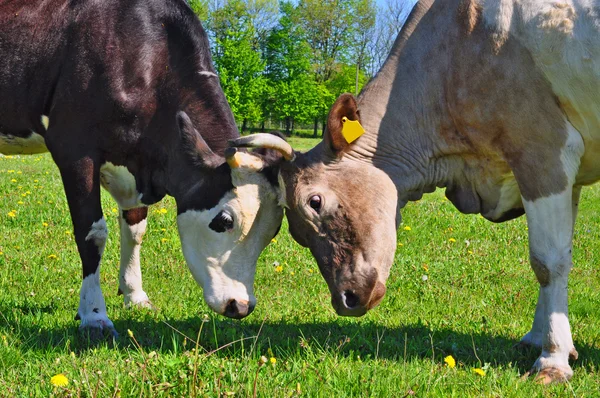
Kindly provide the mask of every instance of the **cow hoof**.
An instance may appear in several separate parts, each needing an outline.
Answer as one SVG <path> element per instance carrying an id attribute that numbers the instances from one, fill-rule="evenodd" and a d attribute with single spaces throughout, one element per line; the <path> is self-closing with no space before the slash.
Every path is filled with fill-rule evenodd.
<path id="1" fill-rule="evenodd" d="M 540 384 L 546 385 L 554 383 L 563 383 L 568 381 L 571 377 L 573 373 L 570 367 L 563 368 L 555 366 L 550 366 L 540 370 L 537 367 L 538 363 L 536 363 L 532 369 L 524 374 L 521 379 L 524 380 L 531 376 L 535 376 L 534 381 Z"/>
<path id="2" fill-rule="evenodd" d="M 95 341 L 102 340 L 108 337 L 117 338 L 118 334 L 111 320 L 105 317 L 90 318 L 83 317 L 85 318 L 81 318 L 81 323 L 79 329 L 81 333 L 88 336 L 90 340 Z"/>
<path id="3" fill-rule="evenodd" d="M 89 326 L 85 327 L 80 327 L 80 333 L 91 341 L 99 341 L 104 340 L 108 338 L 114 338 L 114 339 L 118 338 L 118 334 L 113 326 L 107 327 L 96 327 Z"/>
<path id="4" fill-rule="evenodd" d="M 535 377 L 535 381 L 540 384 L 546 385 L 554 383 L 562 383 L 567 382 L 569 378 L 562 370 L 553 367 L 549 367 L 541 370 Z"/>

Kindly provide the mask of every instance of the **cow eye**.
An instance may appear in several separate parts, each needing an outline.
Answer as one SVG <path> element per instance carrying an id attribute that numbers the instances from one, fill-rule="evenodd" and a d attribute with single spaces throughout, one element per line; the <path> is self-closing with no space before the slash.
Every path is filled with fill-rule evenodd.
<path id="1" fill-rule="evenodd" d="M 309 202 L 309 206 L 316 211 L 319 212 L 321 208 L 322 202 L 322 200 L 320 196 L 318 195 L 314 195 L 310 198 Z"/>
<path id="2" fill-rule="evenodd" d="M 213 219 L 209 225 L 209 229 L 210 228 L 215 231 L 221 233 L 233 229 L 234 223 L 233 217 L 228 211 L 223 210 L 217 214 Z"/>

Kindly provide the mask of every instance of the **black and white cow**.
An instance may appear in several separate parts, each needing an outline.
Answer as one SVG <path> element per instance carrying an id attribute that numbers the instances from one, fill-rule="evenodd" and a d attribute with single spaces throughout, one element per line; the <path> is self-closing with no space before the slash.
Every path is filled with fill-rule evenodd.
<path id="1" fill-rule="evenodd" d="M 177 221 L 184 255 L 194 278 L 203 287 L 205 300 L 214 311 L 230 317 L 243 318 L 254 309 L 253 281 L 257 257 L 277 232 L 282 220 L 282 210 L 277 206 L 276 181 L 270 174 L 270 164 L 278 160 L 265 154 L 231 153 L 227 160 L 223 155 L 228 139 L 240 136 L 212 64 L 206 33 L 184 0 L 113 0 L 97 1 L 75 0 L 15 0 L 0 2 L 0 152 L 6 154 L 28 154 L 49 151 L 60 170 L 73 222 L 75 238 L 83 265 L 83 279 L 77 316 L 83 329 L 114 331 L 100 286 L 100 262 L 107 237 L 107 229 L 100 203 L 100 186 L 109 191 L 120 207 L 121 256 L 119 286 L 126 305 L 152 306 L 142 286 L 139 256 L 141 241 L 146 229 L 147 206 L 170 194 L 177 202 Z"/>

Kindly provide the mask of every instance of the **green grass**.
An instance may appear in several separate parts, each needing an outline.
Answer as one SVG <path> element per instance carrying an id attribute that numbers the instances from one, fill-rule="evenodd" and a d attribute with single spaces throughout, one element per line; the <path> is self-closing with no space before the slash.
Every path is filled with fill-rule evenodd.
<path id="1" fill-rule="evenodd" d="M 312 397 L 401 397 L 405 396 L 508 397 L 599 396 L 600 374 L 600 250 L 600 188 L 585 188 L 575 236 L 574 265 L 570 280 L 570 320 L 580 359 L 572 364 L 575 374 L 570 384 L 543 387 L 529 380 L 520 379 L 537 357 L 538 352 L 517 352 L 512 347 L 530 327 L 537 296 L 537 283 L 528 263 L 525 219 L 494 225 L 477 216 L 460 215 L 439 191 L 406 206 L 398 236 L 399 245 L 383 303 L 360 319 L 338 318 L 332 309 L 328 291 L 309 252 L 292 241 L 285 224 L 275 242 L 268 246 L 259 260 L 256 282 L 257 308 L 249 318 L 237 322 L 211 313 L 184 263 L 176 231 L 174 202 L 169 198 L 151 209 L 142 255 L 145 289 L 159 311 L 124 310 L 121 296 L 116 295 L 118 283 L 118 228 L 112 199 L 103 191 L 103 203 L 110 233 L 103 263 L 101 279 L 109 314 L 121 334 L 118 339 L 92 343 L 79 334 L 74 316 L 78 307 L 81 267 L 71 230 L 69 214 L 58 172 L 48 155 L 0 159 L 0 397 L 54 396 L 243 396 L 287 397 L 300 395 Z M 50 377 L 61 372 L 70 380 L 67 388 L 52 387 Z M 455 369 L 444 367 L 443 358 L 450 354 L 458 361 Z M 276 358 L 276 363 L 259 364 L 261 356 Z M 472 372 L 473 367 L 487 369 L 483 378 Z M 283 271 L 276 272 L 275 261 L 283 265 Z M 168 209 L 166 215 L 156 212 L 161 207 Z"/>

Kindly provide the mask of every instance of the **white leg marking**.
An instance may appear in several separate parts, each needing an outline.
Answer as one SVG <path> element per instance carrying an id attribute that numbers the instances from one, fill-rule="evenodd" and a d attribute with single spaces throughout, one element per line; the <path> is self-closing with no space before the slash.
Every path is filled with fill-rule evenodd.
<path id="1" fill-rule="evenodd" d="M 99 263 L 96 272 L 85 277 L 82 283 L 78 313 L 81 320 L 80 328 L 86 328 L 107 329 L 114 333 L 114 328 L 113 324 L 107 316 L 105 300 L 104 300 L 100 285 L 100 261 Z M 100 259 L 101 259 L 107 238 L 107 227 L 104 218 L 93 223 L 87 236 L 86 241 L 93 241 L 98 248 Z"/>
<path id="2" fill-rule="evenodd" d="M 105 219 L 101 217 L 101 219 L 93 223 L 88 234 L 85 239 L 87 241 L 92 240 L 98 248 L 100 257 L 102 256 L 104 250 L 108 235 L 107 225 Z"/>
<path id="3" fill-rule="evenodd" d="M 144 206 L 141 201 L 142 197 L 141 193 L 137 192 L 136 182 L 134 177 L 125 166 L 115 165 L 109 162 L 107 162 L 100 167 L 100 179 L 102 187 L 108 191 L 122 209 L 130 209 Z"/>
<path id="4" fill-rule="evenodd" d="M 119 283 L 119 292 L 124 295 L 124 305 L 129 306 L 134 305 L 148 308 L 152 308 L 151 302 L 142 287 L 142 277 L 140 263 L 140 254 L 142 239 L 146 231 L 147 223 L 145 219 L 134 225 L 129 225 L 123 217 L 123 211 L 119 209 L 120 238 L 121 246 L 120 270 Z"/>
<path id="5" fill-rule="evenodd" d="M 567 129 L 567 142 L 562 150 L 560 160 L 568 180 L 566 189 L 561 193 L 530 201 L 523 200 L 529 229 L 530 260 L 540 284 L 540 292 L 533 325 L 531 338 L 535 342 L 536 334 L 541 330 L 542 353 L 534 365 L 534 370 L 541 371 L 548 368 L 548 373 L 542 375 L 544 382 L 554 381 L 557 377 L 552 370 L 558 370 L 567 380 L 574 374 L 568 362 L 570 353 L 575 352 L 568 317 L 568 276 L 572 266 L 572 239 L 580 188 L 573 187 L 584 150 L 583 140 L 580 135 L 569 122 L 565 121 Z"/>
<path id="6" fill-rule="evenodd" d="M 568 362 L 569 352 L 574 349 L 568 318 L 568 306 L 567 293 L 568 275 L 572 265 L 571 245 L 572 235 L 572 189 L 568 188 L 564 193 L 532 201 L 524 201 L 529 227 L 530 253 L 531 261 L 541 285 L 539 298 L 531 334 L 527 333 L 533 342 L 537 343 L 537 333 L 541 332 L 542 353 L 534 365 L 534 369 L 540 371 L 546 368 L 555 368 L 563 372 L 565 377 L 570 378 L 573 373 Z"/>
<path id="7" fill-rule="evenodd" d="M 49 127 L 49 120 L 48 116 L 42 114 L 40 119 L 42 124 L 45 127 L 46 131 Z"/>

